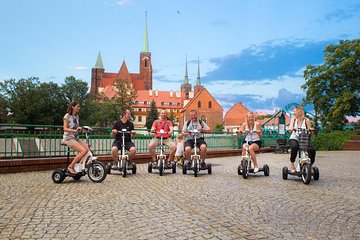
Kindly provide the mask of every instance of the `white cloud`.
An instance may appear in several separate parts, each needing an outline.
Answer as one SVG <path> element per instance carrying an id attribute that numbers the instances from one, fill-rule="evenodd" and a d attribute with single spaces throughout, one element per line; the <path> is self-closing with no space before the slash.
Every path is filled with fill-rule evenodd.
<path id="1" fill-rule="evenodd" d="M 133 0 L 118 0 L 117 3 L 119 5 L 124 5 L 129 4 L 133 2 Z"/>
<path id="2" fill-rule="evenodd" d="M 70 67 L 68 68 L 78 71 L 82 71 L 90 69 L 88 68 L 90 67 L 82 66 L 75 66 L 74 67 Z"/>

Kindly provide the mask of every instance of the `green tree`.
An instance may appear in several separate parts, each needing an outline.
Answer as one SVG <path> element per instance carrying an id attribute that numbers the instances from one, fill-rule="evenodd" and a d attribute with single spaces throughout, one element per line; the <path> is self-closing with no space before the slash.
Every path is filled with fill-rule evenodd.
<path id="1" fill-rule="evenodd" d="M 217 123 L 216 125 L 215 123 L 215 127 L 213 131 L 216 132 L 222 132 L 224 129 L 224 125 L 219 123 Z"/>
<path id="2" fill-rule="evenodd" d="M 3 83 L 0 83 L 0 90 L 3 97 L 6 100 L 8 109 L 11 114 L 11 123 L 28 124 L 39 124 L 39 117 L 41 113 L 37 100 L 39 100 L 39 93 L 38 88 L 40 84 L 38 78 L 33 77 L 26 79 L 21 79 L 17 81 L 14 79 L 5 80 Z"/>
<path id="3" fill-rule="evenodd" d="M 323 125 L 326 131 L 329 131 L 341 129 L 344 124 L 346 116 L 356 116 L 360 114 L 360 39 L 354 40 L 343 40 L 337 45 L 330 45 L 325 47 L 325 62 L 319 66 L 308 65 L 304 73 L 305 83 L 302 87 L 306 92 L 306 96 L 304 100 L 305 104 L 313 103 L 315 114 L 314 122 L 317 129 L 318 118 Z"/>
<path id="4" fill-rule="evenodd" d="M 175 125 L 177 121 L 177 120 L 174 112 L 171 108 L 169 116 L 166 118 L 171 121 L 172 121 L 174 125 Z"/>
<path id="5" fill-rule="evenodd" d="M 102 94 L 96 97 L 99 104 L 96 108 L 97 110 L 95 114 L 95 118 L 97 119 L 100 124 L 100 126 L 105 127 L 112 126 L 115 120 L 119 119 L 122 111 L 126 109 L 130 110 L 134 117 L 133 110 L 133 104 L 137 97 L 137 93 L 135 89 L 131 85 L 128 80 L 124 80 L 118 77 L 115 81 L 113 86 L 116 91 L 113 97 L 109 98 Z"/>
<path id="6" fill-rule="evenodd" d="M 158 112 L 156 104 L 154 100 L 153 99 L 150 105 L 150 110 L 147 115 L 146 122 L 146 127 L 149 131 L 151 128 L 153 123 L 157 118 L 158 120 Z"/>
<path id="7" fill-rule="evenodd" d="M 10 114 L 8 106 L 8 102 L 5 97 L 1 93 L 0 96 L 0 123 L 6 123 L 10 122 Z"/>

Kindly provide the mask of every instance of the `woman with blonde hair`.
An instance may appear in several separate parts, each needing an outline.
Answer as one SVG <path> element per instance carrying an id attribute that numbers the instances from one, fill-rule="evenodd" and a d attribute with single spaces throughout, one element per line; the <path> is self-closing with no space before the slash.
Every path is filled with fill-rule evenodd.
<path id="1" fill-rule="evenodd" d="M 246 121 L 244 122 L 240 131 L 240 134 L 245 133 L 245 138 L 242 150 L 242 156 L 246 155 L 245 148 L 245 144 L 249 143 L 249 153 L 254 163 L 254 173 L 258 172 L 259 170 L 256 158 L 256 156 L 255 152 L 259 150 L 261 146 L 262 143 L 260 139 L 262 136 L 262 132 L 260 126 L 255 120 L 255 116 L 253 112 L 248 112 L 246 115 Z"/>
<path id="2" fill-rule="evenodd" d="M 294 109 L 294 117 L 291 119 L 288 131 L 292 132 L 290 137 L 289 144 L 291 149 L 290 162 L 290 170 L 293 174 L 295 171 L 295 167 L 294 163 L 298 153 L 299 148 L 298 137 L 299 136 L 298 129 L 311 131 L 314 130 L 311 126 L 311 123 L 309 119 L 305 117 L 304 111 L 302 107 L 297 105 Z M 308 150 L 308 152 L 312 165 L 315 161 L 315 158 L 316 152 L 311 146 Z"/>

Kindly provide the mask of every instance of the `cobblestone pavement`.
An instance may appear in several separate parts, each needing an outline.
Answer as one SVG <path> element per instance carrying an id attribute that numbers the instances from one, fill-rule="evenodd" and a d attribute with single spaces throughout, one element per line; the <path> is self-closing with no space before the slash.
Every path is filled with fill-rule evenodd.
<path id="1" fill-rule="evenodd" d="M 359 152 L 343 151 L 339 152 L 318 152 L 316 164 L 320 170 L 320 181 L 311 181 L 310 185 L 304 185 L 301 179 L 289 176 L 289 180 L 282 180 L 281 168 L 288 164 L 289 154 L 281 154 L 267 153 L 258 155 L 260 165 L 267 163 L 270 167 L 270 177 L 265 177 L 262 172 L 244 179 L 236 173 L 239 157 L 220 158 L 207 160 L 213 164 L 213 175 L 203 172 L 196 179 L 190 171 L 187 176 L 182 174 L 179 168 L 176 174 L 168 172 L 162 177 L 155 173 L 147 174 L 147 164 L 138 164 L 138 173 L 124 178 L 118 174 L 111 174 L 101 184 L 93 183 L 86 176 L 78 182 L 68 178 L 61 184 L 54 184 L 51 179 L 51 171 L 34 172 L 0 175 L 0 239 L 71 239 L 255 239 L 360 239 L 360 233 L 360 169 Z"/>

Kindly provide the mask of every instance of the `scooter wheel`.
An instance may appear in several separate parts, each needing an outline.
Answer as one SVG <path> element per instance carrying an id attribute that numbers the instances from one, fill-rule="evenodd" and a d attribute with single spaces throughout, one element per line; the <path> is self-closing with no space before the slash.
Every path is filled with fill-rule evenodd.
<path id="1" fill-rule="evenodd" d="M 308 185 L 310 183 L 311 179 L 311 169 L 310 165 L 305 163 L 305 164 L 302 165 L 301 172 L 301 177 L 304 184 Z"/>
<path id="2" fill-rule="evenodd" d="M 63 171 L 59 170 L 55 170 L 52 175 L 52 179 L 54 183 L 62 183 L 64 181 L 65 177 L 65 173 Z"/>
<path id="3" fill-rule="evenodd" d="M 163 176 L 164 166 L 163 165 L 163 161 L 160 161 L 159 168 L 159 175 L 162 176 Z"/>
<path id="4" fill-rule="evenodd" d="M 211 164 L 207 164 L 207 166 L 208 174 L 212 174 L 212 165 Z"/>
<path id="5" fill-rule="evenodd" d="M 319 171 L 318 167 L 314 166 L 313 169 L 313 179 L 315 180 L 319 180 Z"/>
<path id="6" fill-rule="evenodd" d="M 93 161 L 88 168 L 88 176 L 91 181 L 98 183 L 102 182 L 106 177 L 107 175 L 107 169 L 104 163 L 103 163 L 99 161 Z"/>
<path id="7" fill-rule="evenodd" d="M 126 161 L 124 161 L 124 163 L 122 171 L 122 176 L 125 177 L 126 177 L 127 173 L 127 169 L 128 165 Z"/>
<path id="8" fill-rule="evenodd" d="M 136 165 L 134 162 L 132 165 L 132 174 L 136 174 L 136 169 L 137 171 Z"/>
<path id="9" fill-rule="evenodd" d="M 184 163 L 182 166 L 182 171 L 183 175 L 186 175 L 187 173 L 187 164 Z"/>
<path id="10" fill-rule="evenodd" d="M 238 171 L 238 175 L 242 175 L 242 172 L 241 165 L 239 165 L 237 171 Z"/>
<path id="11" fill-rule="evenodd" d="M 265 176 L 269 176 L 270 172 L 269 166 L 266 164 L 263 166 L 264 174 Z"/>
<path id="12" fill-rule="evenodd" d="M 148 173 L 152 173 L 152 164 L 150 161 L 148 164 Z"/>
<path id="13" fill-rule="evenodd" d="M 242 175 L 244 179 L 247 179 L 248 175 L 247 165 L 248 165 L 247 161 L 242 161 Z"/>
<path id="14" fill-rule="evenodd" d="M 111 171 L 112 165 L 113 164 L 109 163 L 106 165 L 107 169 L 107 174 L 111 174 Z"/>
<path id="15" fill-rule="evenodd" d="M 172 163 L 172 173 L 175 174 L 176 172 L 176 163 Z"/>
<path id="16" fill-rule="evenodd" d="M 287 180 L 288 178 L 288 169 L 286 166 L 284 168 L 283 166 L 282 173 L 283 180 Z"/>
<path id="17" fill-rule="evenodd" d="M 194 160 L 195 162 L 194 163 L 194 167 L 193 172 L 194 170 L 194 176 L 197 177 L 198 175 L 198 164 L 196 160 Z"/>

